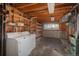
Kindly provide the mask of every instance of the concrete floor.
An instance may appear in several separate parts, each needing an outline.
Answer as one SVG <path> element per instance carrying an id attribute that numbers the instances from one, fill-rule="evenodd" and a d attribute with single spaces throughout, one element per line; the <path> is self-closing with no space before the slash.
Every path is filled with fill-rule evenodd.
<path id="1" fill-rule="evenodd" d="M 63 44 L 60 39 L 50 38 L 42 38 L 38 43 L 37 41 L 37 45 L 35 49 L 33 49 L 30 55 L 31 56 L 65 56 L 69 55 L 66 45 L 68 44 L 66 40 L 65 39 L 65 43 Z"/>

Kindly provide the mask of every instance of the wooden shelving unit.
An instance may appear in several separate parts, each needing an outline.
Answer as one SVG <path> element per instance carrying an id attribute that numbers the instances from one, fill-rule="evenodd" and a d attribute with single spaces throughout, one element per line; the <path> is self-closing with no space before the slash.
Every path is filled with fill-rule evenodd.
<path id="1" fill-rule="evenodd" d="M 6 14 L 6 22 L 5 20 L 6 26 L 6 30 L 5 28 L 6 32 L 18 32 L 29 31 L 28 27 L 29 29 L 29 19 L 25 18 L 23 15 L 23 13 L 22 13 L 16 9 L 10 6 L 11 5 L 6 5 L 6 9 L 8 12 L 8 14 Z M 13 24 L 8 24 L 11 23 Z M 14 24 L 16 25 L 11 25 Z"/>
<path id="2" fill-rule="evenodd" d="M 77 10 L 75 8 L 74 10 L 70 12 L 70 16 L 69 14 L 66 22 L 65 21 L 66 27 L 68 30 L 67 31 L 68 37 L 70 44 L 71 47 L 69 47 L 69 51 L 71 55 L 75 55 L 76 51 L 76 37 L 75 33 L 76 35 L 77 25 Z"/>
<path id="3" fill-rule="evenodd" d="M 36 35 L 36 39 L 38 39 L 42 37 L 42 24 L 38 23 L 37 18 L 32 18 L 30 22 L 30 27 L 29 25 L 30 31 L 30 33 L 35 33 Z"/>
<path id="4" fill-rule="evenodd" d="M 34 33 L 36 34 L 36 38 L 39 39 L 42 37 L 42 24 L 38 23 L 37 19 L 38 18 L 34 17 L 30 19 L 26 19 L 28 18 L 23 17 L 23 13 L 22 13 L 16 9 L 10 6 L 7 6 L 8 14 L 6 16 L 6 32 L 18 32 L 29 31 L 31 34 Z M 8 23 L 13 23 L 11 24 L 10 24 Z M 14 24 L 15 25 L 11 25 L 13 24 Z"/>
<path id="5" fill-rule="evenodd" d="M 42 24 L 38 23 L 37 24 L 36 29 L 36 33 L 37 37 L 36 35 L 37 40 L 40 40 L 42 37 L 43 28 L 42 30 Z"/>

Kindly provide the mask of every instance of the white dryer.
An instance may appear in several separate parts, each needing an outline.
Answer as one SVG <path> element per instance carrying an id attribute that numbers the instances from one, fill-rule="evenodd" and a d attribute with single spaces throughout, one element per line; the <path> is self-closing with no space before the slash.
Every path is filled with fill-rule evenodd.
<path id="1" fill-rule="evenodd" d="M 36 39 L 35 39 L 35 35 L 34 34 L 25 34 L 26 32 L 24 34 L 22 32 L 18 34 L 17 32 L 18 36 L 16 37 L 16 35 L 13 36 L 14 33 L 8 33 L 8 37 L 6 41 L 6 54 L 7 56 L 28 56 L 31 53 L 32 49 L 34 49 L 36 45 Z M 19 35 L 21 35 L 19 36 Z M 11 35 L 11 36 L 10 35 Z M 10 36 L 10 37 L 9 37 Z"/>

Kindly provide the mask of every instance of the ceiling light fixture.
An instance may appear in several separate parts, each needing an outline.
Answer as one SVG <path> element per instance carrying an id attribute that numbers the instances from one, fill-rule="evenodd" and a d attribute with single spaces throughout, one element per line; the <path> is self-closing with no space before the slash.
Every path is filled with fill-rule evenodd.
<path id="1" fill-rule="evenodd" d="M 55 3 L 48 3 L 48 8 L 49 14 L 53 14 L 54 12 L 55 7 Z M 54 17 L 51 17 L 51 21 L 53 22 L 54 21 Z"/>
<path id="2" fill-rule="evenodd" d="M 53 22 L 54 21 L 54 17 L 51 17 L 51 21 Z"/>
<path id="3" fill-rule="evenodd" d="M 49 14 L 54 13 L 55 3 L 48 3 L 48 8 Z"/>

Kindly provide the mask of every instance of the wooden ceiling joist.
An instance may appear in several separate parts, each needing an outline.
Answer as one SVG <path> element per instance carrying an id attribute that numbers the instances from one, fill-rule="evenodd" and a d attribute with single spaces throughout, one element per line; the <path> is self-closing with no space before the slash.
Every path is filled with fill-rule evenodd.
<path id="1" fill-rule="evenodd" d="M 25 8 L 38 4 L 39 3 L 33 3 L 31 4 L 25 5 L 17 7 L 18 9 Z"/>
<path id="2" fill-rule="evenodd" d="M 32 3 L 15 3 L 11 5 L 16 8 L 26 5 L 30 4 Z"/>
<path id="3" fill-rule="evenodd" d="M 55 8 L 59 8 L 68 6 L 72 6 L 76 4 L 74 3 L 75 4 L 71 3 L 58 3 L 60 4 L 56 4 Z"/>
<path id="4" fill-rule="evenodd" d="M 65 13 L 66 10 L 70 10 L 71 8 L 72 7 L 67 7 L 65 8 L 66 7 L 62 8 L 56 9 L 54 13 L 58 13 L 64 11 Z M 49 14 L 48 11 L 49 10 L 41 10 L 43 11 L 32 12 L 28 14 L 40 14 L 45 13 Z"/>
<path id="5" fill-rule="evenodd" d="M 37 16 L 40 17 L 41 16 L 42 18 L 42 15 L 46 16 L 47 14 L 48 17 L 53 16 L 55 17 L 56 15 L 57 17 L 60 16 L 60 15 L 68 12 L 72 9 L 66 9 L 64 10 L 55 12 L 55 13 L 49 15 L 48 12 L 40 13 L 30 13 L 29 15 L 33 16 Z M 46 18 L 45 16 L 44 18 Z"/>
<path id="6" fill-rule="evenodd" d="M 39 22 L 50 22 L 51 21 L 50 16 L 54 16 L 57 21 L 60 21 L 61 17 L 65 16 L 64 15 L 72 10 L 72 7 L 76 4 L 70 3 L 56 3 L 55 5 L 55 9 L 53 14 L 49 14 L 48 9 L 47 3 L 28 3 L 30 4 L 27 3 L 25 4 L 14 4 L 16 5 L 15 9 L 16 7 L 17 9 L 25 14 L 27 14 L 32 17 L 33 17 L 33 16 L 38 18 Z"/>
<path id="7" fill-rule="evenodd" d="M 35 11 L 39 11 L 47 9 L 47 6 L 42 6 L 44 7 L 41 7 L 29 10 L 26 11 L 26 9 L 24 10 L 20 10 L 25 13 L 29 13 L 30 11 L 30 13 Z"/>
<path id="8" fill-rule="evenodd" d="M 56 7 L 55 11 L 59 11 L 69 9 L 73 7 L 71 6 L 65 6 L 67 7 L 57 8 Z"/>
<path id="9" fill-rule="evenodd" d="M 33 13 L 38 12 L 42 12 L 44 9 L 46 12 L 46 9 L 48 13 L 48 9 L 47 6 L 46 6 L 39 8 L 30 10 L 23 13 L 31 13 L 35 12 Z M 68 6 L 64 7 L 55 9 L 55 11 L 61 10 L 64 9 L 72 8 L 72 6 Z"/>

